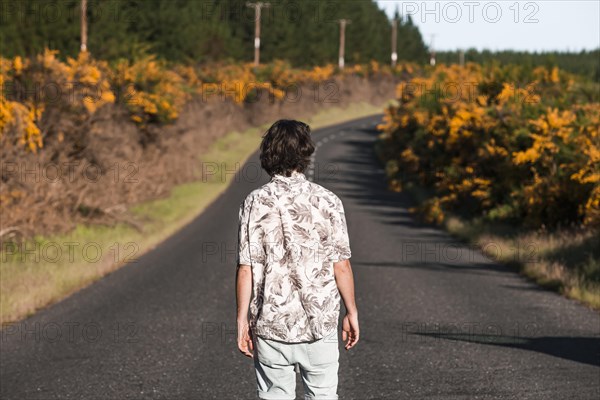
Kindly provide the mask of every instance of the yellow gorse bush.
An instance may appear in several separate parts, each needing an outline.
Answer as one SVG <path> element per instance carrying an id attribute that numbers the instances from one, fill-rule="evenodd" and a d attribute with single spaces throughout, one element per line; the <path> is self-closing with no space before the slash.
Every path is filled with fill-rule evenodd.
<path id="1" fill-rule="evenodd" d="M 38 127 L 38 122 L 41 118 L 43 111 L 43 105 L 37 105 L 28 101 L 20 102 L 7 99 L 4 95 L 6 87 L 5 85 L 10 82 L 11 76 L 17 77 L 21 76 L 24 68 L 28 67 L 29 61 L 23 61 L 20 57 L 16 57 L 13 61 L 0 58 L 0 68 L 2 72 L 0 75 L 0 85 L 3 89 L 0 95 L 0 141 L 8 140 L 21 146 L 24 146 L 34 153 L 43 146 L 42 135 L 41 131 Z"/>
<path id="2" fill-rule="evenodd" d="M 0 97 L 0 136 L 11 136 L 16 138 L 19 145 L 25 146 L 34 153 L 43 146 L 42 136 L 37 124 L 40 119 L 43 112 L 42 106 L 36 107 L 30 104 L 26 104 L 13 101 L 8 101 Z"/>
<path id="3" fill-rule="evenodd" d="M 0 95 L 0 139 L 36 152 L 43 145 L 44 129 L 43 124 L 45 113 L 56 108 L 61 112 L 70 112 L 82 118 L 92 115 L 105 105 L 115 103 L 123 106 L 129 111 L 132 121 L 144 128 L 151 124 L 169 123 L 177 119 L 184 105 L 195 96 L 201 96 L 204 102 L 214 98 L 234 101 L 237 105 L 257 100 L 265 92 L 270 102 L 284 99 L 288 91 L 294 93 L 298 85 L 314 82 L 319 83 L 330 80 L 341 75 L 405 74 L 416 67 L 409 65 L 398 65 L 394 71 L 373 61 L 367 65 L 352 65 L 341 71 L 332 64 L 306 69 L 292 68 L 288 62 L 280 60 L 254 67 L 251 63 L 221 63 L 194 67 L 187 65 L 172 65 L 153 56 L 147 56 L 135 61 L 122 60 L 110 65 L 104 61 L 95 59 L 87 52 L 82 52 L 75 58 L 59 59 L 57 51 L 48 49 L 34 57 L 7 59 L 0 57 L 0 84 L 4 89 Z"/>
<path id="4" fill-rule="evenodd" d="M 88 52 L 80 52 L 78 58 L 74 59 L 69 57 L 67 61 L 68 68 L 66 70 L 68 81 L 73 83 L 78 86 L 73 92 L 79 96 L 75 100 L 83 105 L 89 113 L 93 113 L 99 108 L 106 104 L 114 103 L 115 97 L 111 89 L 109 78 L 109 69 L 107 63 L 95 60 L 91 58 Z"/>
<path id="5" fill-rule="evenodd" d="M 119 102 L 124 105 L 130 112 L 132 120 L 142 126 L 155 122 L 166 123 L 174 121 L 178 116 L 182 106 L 190 99 L 191 95 L 186 89 L 185 77 L 196 83 L 198 78 L 188 70 L 179 70 L 179 73 L 168 68 L 165 62 L 157 60 L 152 55 L 132 63 L 127 60 L 120 60 L 111 72 L 111 77 L 113 88 L 119 95 Z"/>
<path id="6" fill-rule="evenodd" d="M 378 152 L 386 163 L 391 188 L 400 191 L 405 184 L 417 184 L 432 188 L 435 195 L 415 210 L 423 213 L 429 222 L 443 221 L 443 211 L 463 209 L 490 219 L 507 220 L 533 226 L 579 223 L 590 225 L 600 225 L 600 215 L 598 211 L 600 175 L 600 104 L 588 100 L 577 92 L 577 77 L 554 68 L 537 68 L 529 72 L 517 66 L 496 67 L 468 64 L 464 67 L 439 65 L 397 87 L 399 106 L 388 107 L 382 124 Z"/>
<path id="7" fill-rule="evenodd" d="M 34 153 L 43 146 L 43 132 L 41 128 L 45 110 L 52 108 L 57 108 L 65 112 L 70 110 L 79 113 L 85 110 L 89 114 L 93 114 L 98 108 L 115 100 L 109 81 L 109 68 L 107 63 L 92 59 L 87 52 L 80 53 L 77 59 L 69 58 L 64 63 L 56 57 L 58 51 L 46 50 L 32 59 L 23 59 L 17 56 L 12 60 L 0 58 L 2 69 L 0 76 L 0 83 L 3 89 L 0 98 L 0 136 L 2 140 L 14 145 L 25 146 Z"/>

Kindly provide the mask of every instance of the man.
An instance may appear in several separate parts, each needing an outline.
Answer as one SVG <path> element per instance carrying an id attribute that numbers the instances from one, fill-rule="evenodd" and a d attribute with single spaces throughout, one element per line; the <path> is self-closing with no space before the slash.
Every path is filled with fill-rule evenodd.
<path id="1" fill-rule="evenodd" d="M 280 120 L 273 124 L 265 134 L 260 147 L 261 165 L 271 177 L 268 183 L 250 193 L 241 205 L 239 210 L 238 253 L 236 282 L 237 300 L 238 347 L 243 354 L 254 359 L 259 399 L 294 399 L 296 382 L 295 367 L 300 369 L 306 399 L 337 399 L 339 356 L 337 329 L 340 307 L 340 295 L 344 302 L 346 314 L 343 320 L 342 335 L 346 351 L 355 346 L 359 339 L 358 314 L 354 296 L 354 285 L 350 259 L 351 254 L 343 205 L 340 199 L 332 192 L 317 184 L 307 180 L 304 173 L 314 149 L 309 126 L 302 122 L 291 120 Z"/>

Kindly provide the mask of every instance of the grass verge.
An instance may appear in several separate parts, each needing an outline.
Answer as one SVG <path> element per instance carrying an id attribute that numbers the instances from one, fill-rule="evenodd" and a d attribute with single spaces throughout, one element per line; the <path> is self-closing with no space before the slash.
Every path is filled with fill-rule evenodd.
<path id="1" fill-rule="evenodd" d="M 445 228 L 453 235 L 476 245 L 489 256 L 502 263 L 514 266 L 520 273 L 546 288 L 557 291 L 567 297 L 575 299 L 595 309 L 600 311 L 600 253 L 599 232 L 591 229 L 566 228 L 551 232 L 539 231 L 520 231 L 513 227 L 487 223 L 479 219 L 466 221 L 455 216 L 449 216 L 444 223 Z"/>
<path id="2" fill-rule="evenodd" d="M 123 223 L 112 227 L 81 224 L 67 234 L 48 236 L 39 235 L 17 247 L 2 248 L 0 268 L 0 325 L 20 320 L 51 304 L 68 296 L 140 256 L 158 244 L 195 218 L 229 186 L 229 180 L 214 179 L 187 183 L 174 187 L 168 197 L 133 205 L 129 211 L 146 221 L 142 233 Z M 258 147 L 262 134 L 270 124 L 266 124 L 241 132 L 231 132 L 216 141 L 207 152 L 201 155 L 202 161 L 213 161 L 217 169 L 213 172 L 218 176 L 222 168 L 230 171 L 243 164 Z M 314 129 L 382 112 L 384 107 L 361 102 L 351 104 L 345 108 L 335 107 L 327 108 L 305 120 Z"/>
<path id="3" fill-rule="evenodd" d="M 489 257 L 513 268 L 521 274 L 545 288 L 556 291 L 565 296 L 579 301 L 595 310 L 600 310 L 600 231 L 596 229 L 565 228 L 553 231 L 535 230 L 527 230 L 509 225 L 489 222 L 482 218 L 467 219 L 444 211 L 445 216 L 441 225 L 449 233 L 460 240 L 478 248 Z M 404 189 L 419 205 L 430 197 L 430 192 L 422 188 L 408 185 Z"/>

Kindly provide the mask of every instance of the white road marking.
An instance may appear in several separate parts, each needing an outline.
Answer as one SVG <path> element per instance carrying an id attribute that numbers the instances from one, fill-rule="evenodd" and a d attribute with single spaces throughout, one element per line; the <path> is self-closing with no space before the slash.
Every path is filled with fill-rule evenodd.
<path id="1" fill-rule="evenodd" d="M 327 136 L 320 139 L 319 141 L 315 142 L 315 150 L 310 158 L 311 164 L 309 168 L 307 173 L 308 177 L 312 180 L 314 179 L 315 171 L 316 157 L 317 149 L 330 140 L 333 140 L 337 135 L 344 136 L 347 132 L 342 130 L 337 132 L 332 133 Z"/>

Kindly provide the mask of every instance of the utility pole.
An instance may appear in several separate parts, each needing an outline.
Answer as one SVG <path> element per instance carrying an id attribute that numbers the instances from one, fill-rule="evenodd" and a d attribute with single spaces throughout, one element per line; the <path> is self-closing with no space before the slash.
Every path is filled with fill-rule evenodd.
<path id="1" fill-rule="evenodd" d="M 459 63 L 461 67 L 464 67 L 465 59 L 465 53 L 463 49 L 460 49 L 459 52 Z"/>
<path id="2" fill-rule="evenodd" d="M 247 7 L 254 8 L 255 12 L 255 28 L 254 51 L 254 66 L 257 67 L 260 62 L 260 32 L 261 12 L 261 8 L 270 8 L 270 3 L 256 2 L 257 3 L 247 2 Z"/>
<path id="3" fill-rule="evenodd" d="M 83 52 L 87 51 L 87 0 L 81 0 L 81 40 L 80 51 Z"/>
<path id="4" fill-rule="evenodd" d="M 341 69 L 343 69 L 345 64 L 344 60 L 345 54 L 345 31 L 346 25 L 351 23 L 351 20 L 347 19 L 339 19 L 340 27 L 340 36 L 339 57 L 338 62 L 340 70 Z"/>
<path id="5" fill-rule="evenodd" d="M 431 34 L 430 45 L 430 64 L 431 66 L 435 66 L 436 65 L 436 61 L 435 52 L 433 45 L 436 34 Z"/>
<path id="6" fill-rule="evenodd" d="M 391 53 L 391 65 L 393 69 L 396 65 L 398 59 L 397 48 L 397 24 L 398 20 L 397 20 L 396 16 L 395 16 L 392 21 L 392 35 L 391 42 L 392 46 Z"/>

